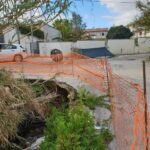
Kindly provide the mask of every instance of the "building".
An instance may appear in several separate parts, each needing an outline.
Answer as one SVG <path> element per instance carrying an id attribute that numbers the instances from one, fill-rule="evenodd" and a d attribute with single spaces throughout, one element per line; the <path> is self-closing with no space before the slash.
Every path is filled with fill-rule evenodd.
<path id="1" fill-rule="evenodd" d="M 41 29 L 44 33 L 44 41 L 47 42 L 57 41 L 58 38 L 59 40 L 62 36 L 61 37 L 61 32 L 55 28 L 47 24 L 43 26 L 42 27 Z"/>
<path id="2" fill-rule="evenodd" d="M 44 32 L 44 36 L 43 38 L 39 38 L 35 36 L 31 37 L 31 35 L 23 34 L 21 34 L 20 30 L 19 32 L 20 40 L 20 44 L 26 49 L 29 51 L 31 51 L 31 44 L 33 40 L 34 49 L 37 49 L 38 45 L 38 42 L 48 42 L 57 41 L 57 38 L 61 38 L 61 32 L 56 29 L 48 25 L 44 25 L 39 29 Z M 18 43 L 17 29 L 12 27 L 8 27 L 4 30 L 3 31 L 3 38 L 4 43 Z M 29 27 L 30 29 L 30 26 Z"/>
<path id="3" fill-rule="evenodd" d="M 150 32 L 149 32 L 145 30 L 141 27 L 138 27 L 134 24 L 132 23 L 126 26 L 131 30 L 132 33 L 133 31 L 134 36 L 133 34 L 133 38 L 139 38 L 150 37 Z"/>
<path id="4" fill-rule="evenodd" d="M 108 28 L 95 28 L 93 29 L 86 29 L 85 32 L 85 36 L 90 38 L 91 39 L 95 40 L 102 39 L 106 39 L 108 32 Z"/>

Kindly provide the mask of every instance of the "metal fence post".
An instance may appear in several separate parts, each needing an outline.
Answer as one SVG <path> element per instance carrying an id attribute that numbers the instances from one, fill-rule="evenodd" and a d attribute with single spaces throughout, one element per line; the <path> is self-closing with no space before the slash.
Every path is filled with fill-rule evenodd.
<path id="1" fill-rule="evenodd" d="M 144 93 L 145 107 L 145 127 L 146 141 L 146 150 L 148 150 L 148 116 L 147 103 L 147 94 L 146 81 L 146 64 L 144 60 L 143 62 L 143 83 Z"/>

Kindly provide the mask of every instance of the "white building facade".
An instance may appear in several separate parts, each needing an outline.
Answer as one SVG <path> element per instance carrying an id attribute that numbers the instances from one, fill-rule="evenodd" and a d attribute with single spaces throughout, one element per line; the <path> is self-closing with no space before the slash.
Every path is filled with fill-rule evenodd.
<path id="1" fill-rule="evenodd" d="M 30 52 L 31 48 L 31 43 L 34 42 L 32 43 L 41 42 L 48 42 L 57 41 L 56 38 L 61 38 L 61 32 L 56 29 L 48 25 L 45 25 L 41 27 L 41 31 L 45 32 L 44 33 L 44 39 L 41 39 L 34 36 L 33 37 L 29 35 L 24 35 L 19 32 L 20 42 L 21 45 Z M 18 39 L 17 32 L 16 28 L 10 27 L 8 27 L 4 30 L 3 31 L 4 43 L 18 43 Z"/>
<path id="2" fill-rule="evenodd" d="M 96 28 L 94 29 L 86 29 L 85 31 L 85 35 L 90 37 L 91 39 L 95 40 L 102 39 L 106 39 L 108 32 L 108 28 Z"/>
<path id="3" fill-rule="evenodd" d="M 129 24 L 127 27 L 131 30 L 132 33 L 133 31 L 134 36 L 133 34 L 133 38 L 141 38 L 150 37 L 150 32 L 147 31 L 140 27 L 135 27 L 137 26 L 133 24 Z"/>
<path id="4" fill-rule="evenodd" d="M 47 42 L 58 41 L 56 40 L 62 37 L 62 36 L 60 31 L 49 25 L 44 25 L 41 29 L 44 33 L 44 41 Z"/>

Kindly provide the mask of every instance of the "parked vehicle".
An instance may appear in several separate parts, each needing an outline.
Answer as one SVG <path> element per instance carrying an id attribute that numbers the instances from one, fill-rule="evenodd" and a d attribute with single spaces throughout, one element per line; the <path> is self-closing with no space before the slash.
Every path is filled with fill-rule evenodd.
<path id="1" fill-rule="evenodd" d="M 27 51 L 19 44 L 10 44 L 0 43 L 0 61 L 9 61 L 22 62 L 25 57 L 26 59 L 27 55 Z"/>

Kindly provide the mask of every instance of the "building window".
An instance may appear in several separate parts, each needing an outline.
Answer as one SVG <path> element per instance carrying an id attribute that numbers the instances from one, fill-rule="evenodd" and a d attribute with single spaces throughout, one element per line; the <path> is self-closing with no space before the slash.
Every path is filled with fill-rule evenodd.
<path id="1" fill-rule="evenodd" d="M 102 36 L 104 36 L 104 33 L 102 33 Z"/>

